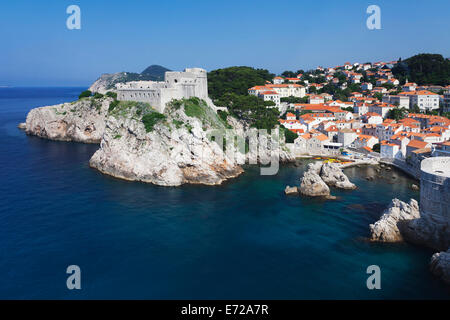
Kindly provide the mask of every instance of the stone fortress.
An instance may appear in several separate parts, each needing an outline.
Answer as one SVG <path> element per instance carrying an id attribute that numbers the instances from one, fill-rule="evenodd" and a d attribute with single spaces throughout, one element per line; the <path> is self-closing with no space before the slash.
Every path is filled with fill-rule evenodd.
<path id="1" fill-rule="evenodd" d="M 420 207 L 422 215 L 429 216 L 430 220 L 437 224 L 446 224 L 450 226 L 450 157 L 432 157 L 423 160 L 421 163 L 421 178 Z"/>
<path id="2" fill-rule="evenodd" d="M 207 74 L 206 70 L 199 68 L 186 68 L 183 72 L 175 71 L 171 71 L 165 72 L 165 81 L 135 81 L 124 83 L 120 83 L 116 84 L 117 94 L 117 99 L 124 101 L 135 101 L 148 103 L 159 112 L 163 112 L 167 103 L 174 99 L 178 99 L 196 97 L 203 99 L 215 110 L 216 109 L 208 96 Z"/>

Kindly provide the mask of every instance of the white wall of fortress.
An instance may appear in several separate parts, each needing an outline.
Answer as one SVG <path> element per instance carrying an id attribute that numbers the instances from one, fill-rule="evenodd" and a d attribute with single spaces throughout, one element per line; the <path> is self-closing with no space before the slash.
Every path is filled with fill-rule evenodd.
<path id="1" fill-rule="evenodd" d="M 432 157 L 423 160 L 421 163 L 421 180 L 420 203 L 421 214 L 425 215 L 435 222 L 441 224 L 446 224 L 450 225 L 450 157 Z"/>
<path id="2" fill-rule="evenodd" d="M 117 84 L 117 99 L 124 101 L 132 101 L 147 102 L 159 112 L 163 112 L 167 103 L 174 99 L 190 98 L 194 96 L 206 100 L 208 99 L 208 94 L 207 75 L 206 70 L 199 68 L 186 68 L 183 72 L 175 71 L 169 71 L 165 73 L 165 82 L 145 81 L 136 81 L 123 84 Z"/>

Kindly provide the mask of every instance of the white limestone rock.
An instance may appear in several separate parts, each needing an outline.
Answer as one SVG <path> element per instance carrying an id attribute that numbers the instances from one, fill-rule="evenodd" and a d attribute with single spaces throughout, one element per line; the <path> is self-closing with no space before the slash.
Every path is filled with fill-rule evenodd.
<path id="1" fill-rule="evenodd" d="M 272 161 L 278 161 L 281 163 L 286 163 L 295 162 L 295 155 L 286 145 L 285 140 L 280 136 L 279 142 L 276 146 L 276 153 L 272 152 L 272 145 L 269 132 L 267 135 L 259 135 L 255 136 L 251 134 L 252 129 L 255 133 L 258 130 L 250 127 L 245 121 L 239 120 L 231 116 L 227 116 L 227 121 L 233 128 L 238 136 L 247 139 L 249 146 L 249 150 L 245 156 L 246 163 L 253 164 L 268 164 Z M 267 149 L 261 148 L 263 149 L 254 148 L 251 146 L 264 146 L 267 145 Z"/>
<path id="2" fill-rule="evenodd" d="M 428 247 L 437 250 L 441 251 L 445 251 L 450 245 L 450 224 L 445 222 L 431 221 L 430 217 L 422 213 L 418 219 L 410 220 L 407 224 L 402 230 L 402 234 L 406 241 L 419 245 Z"/>
<path id="3" fill-rule="evenodd" d="M 384 212 L 380 219 L 375 223 L 370 225 L 371 241 L 388 242 L 399 242 L 405 240 L 401 232 L 406 229 L 409 221 L 420 218 L 418 202 L 412 198 L 409 203 L 409 204 L 394 198 L 389 207 Z"/>
<path id="4" fill-rule="evenodd" d="M 103 173 L 119 178 L 134 181 L 141 181 L 163 186 L 177 186 L 188 183 L 197 184 L 215 185 L 220 184 L 226 180 L 237 176 L 243 172 L 236 159 L 230 158 L 225 154 L 216 142 L 210 140 L 203 129 L 212 129 L 210 124 L 202 123 L 199 119 L 187 116 L 184 112 L 182 107 L 178 110 L 166 107 L 166 120 L 155 125 L 152 131 L 147 132 L 143 122 L 130 110 L 130 115 L 109 115 L 106 120 L 106 128 L 99 149 L 92 157 L 90 161 L 90 166 L 97 169 Z"/>
<path id="5" fill-rule="evenodd" d="M 350 182 L 348 178 L 341 169 L 338 164 L 332 163 L 327 162 L 322 165 L 320 171 L 320 176 L 327 185 L 333 187 L 344 189 L 347 189 L 351 190 L 356 189 L 356 185 Z"/>
<path id="6" fill-rule="evenodd" d="M 304 195 L 313 197 L 320 196 L 330 196 L 330 190 L 326 183 L 322 180 L 318 173 L 312 168 L 305 172 L 301 180 L 300 189 L 300 193 Z"/>
<path id="7" fill-rule="evenodd" d="M 36 136 L 52 140 L 67 141 L 74 141 L 88 143 L 99 143 L 104 132 L 105 126 L 105 117 L 110 103 L 112 99 L 107 97 L 99 99 L 89 98 L 85 98 L 69 103 L 43 107 L 32 109 L 28 114 L 26 120 L 26 126 L 25 130 L 27 134 Z"/>
<path id="8" fill-rule="evenodd" d="M 298 192 L 298 188 L 297 186 L 289 187 L 291 186 L 286 186 L 285 190 L 284 191 L 286 195 L 291 195 L 298 194 L 299 190 Z"/>
<path id="9" fill-rule="evenodd" d="M 124 82 L 128 81 L 127 80 L 127 72 L 118 72 L 120 73 L 107 74 L 103 74 L 90 86 L 88 90 L 92 92 L 97 92 L 103 94 L 104 94 L 109 91 L 111 91 L 116 92 L 114 84 Z"/>
<path id="10" fill-rule="evenodd" d="M 433 274 L 441 279 L 441 280 L 450 285 L 450 247 L 446 252 L 442 252 L 436 253 L 432 256 L 430 263 L 430 270 Z"/>

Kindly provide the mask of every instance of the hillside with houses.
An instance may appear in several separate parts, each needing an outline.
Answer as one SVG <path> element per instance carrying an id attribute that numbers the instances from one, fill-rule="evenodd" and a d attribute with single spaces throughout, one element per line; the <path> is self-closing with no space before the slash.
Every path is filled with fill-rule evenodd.
<path id="1" fill-rule="evenodd" d="M 334 156 L 353 153 L 376 157 L 390 161 L 397 161 L 413 169 L 420 168 L 420 161 L 426 157 L 450 155 L 450 79 L 446 78 L 442 81 L 445 85 L 430 84 L 420 85 L 410 81 L 404 72 L 397 80 L 393 72 L 400 61 L 382 61 L 371 63 L 347 62 L 342 65 L 326 68 L 318 66 L 315 70 L 294 72 L 287 71 L 262 85 L 250 87 L 248 93 L 270 103 L 272 108 L 278 108 L 280 112 L 279 124 L 294 133 L 296 137 L 291 147 L 295 155 L 325 155 Z"/>

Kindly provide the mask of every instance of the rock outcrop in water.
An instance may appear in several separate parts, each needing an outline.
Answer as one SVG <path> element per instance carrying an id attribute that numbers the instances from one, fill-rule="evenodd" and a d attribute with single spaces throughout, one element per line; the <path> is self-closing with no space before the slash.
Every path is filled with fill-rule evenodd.
<path id="1" fill-rule="evenodd" d="M 149 106 L 142 103 L 124 103 L 116 107 L 109 115 L 106 120 L 106 126 L 99 150 L 91 157 L 90 166 L 97 169 L 103 173 L 122 179 L 146 182 L 164 186 L 176 186 L 187 183 L 214 185 L 220 184 L 225 180 L 236 177 L 243 172 L 236 159 L 229 157 L 207 133 L 208 130 L 223 130 L 225 126 L 215 112 L 198 99 L 192 98 L 181 103 L 173 104 L 167 107 L 164 115 L 148 111 Z"/>
<path id="2" fill-rule="evenodd" d="M 317 164 L 310 164 L 307 171 L 304 174 L 301 180 L 300 189 L 300 193 L 307 196 L 317 197 L 318 196 L 330 196 L 330 190 L 326 183 L 322 179 L 317 172 Z"/>
<path id="3" fill-rule="evenodd" d="M 300 191 L 301 194 L 314 197 L 319 196 L 324 196 L 330 199 L 334 199 L 335 197 L 330 196 L 330 187 L 345 189 L 354 189 L 357 187 L 352 183 L 351 183 L 338 164 L 330 163 L 315 162 L 308 165 L 308 169 L 301 180 Z"/>
<path id="4" fill-rule="evenodd" d="M 105 117 L 107 113 L 109 105 L 112 100 L 111 98 L 103 98 L 99 99 L 89 98 L 84 98 L 73 102 L 32 109 L 28 114 L 26 120 L 25 130 L 27 134 L 34 135 L 51 140 L 68 141 L 74 141 L 88 143 L 99 143 L 104 132 L 105 126 Z"/>
<path id="5" fill-rule="evenodd" d="M 450 249 L 445 252 L 443 252 L 435 253 L 432 257 L 430 263 L 430 270 L 433 274 L 441 279 L 441 280 L 450 285 Z"/>
<path id="6" fill-rule="evenodd" d="M 338 164 L 328 162 L 323 164 L 320 170 L 320 176 L 325 183 L 329 186 L 342 189 L 347 189 L 351 190 L 356 189 L 356 185 L 350 182 L 347 176 L 343 172 L 341 168 L 340 168 Z"/>
<path id="7" fill-rule="evenodd" d="M 291 195 L 298 194 L 298 187 L 296 186 L 292 187 L 288 186 L 287 185 L 284 191 L 286 195 Z"/>
<path id="8" fill-rule="evenodd" d="M 408 228 L 408 222 L 412 220 L 417 219 L 420 217 L 418 202 L 412 198 L 409 203 L 409 204 L 394 198 L 389 207 L 385 211 L 379 220 L 375 223 L 370 225 L 371 241 L 390 242 L 399 242 L 404 240 L 403 231 Z"/>

